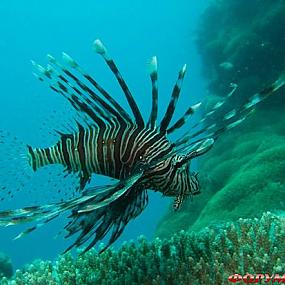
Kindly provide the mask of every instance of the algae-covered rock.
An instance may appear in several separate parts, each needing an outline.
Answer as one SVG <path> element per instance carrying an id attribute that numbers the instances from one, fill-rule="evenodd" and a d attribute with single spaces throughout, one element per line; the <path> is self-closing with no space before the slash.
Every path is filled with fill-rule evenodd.
<path id="1" fill-rule="evenodd" d="M 199 168 L 202 193 L 184 206 L 179 213 L 173 213 L 172 208 L 158 226 L 156 234 L 161 237 L 169 236 L 178 230 L 198 230 L 210 224 L 236 220 L 239 217 L 252 217 L 268 210 L 277 211 L 285 209 L 284 195 L 285 191 L 285 93 L 284 88 L 257 106 L 257 110 L 238 127 L 222 135 L 215 144 L 214 148 L 199 159 Z M 209 99 L 204 112 L 209 111 L 214 104 L 227 94 L 228 85 L 233 82 L 239 86 L 236 92 L 214 115 L 208 118 L 208 123 L 213 124 L 222 116 L 231 110 L 245 103 L 248 98 L 277 79 L 285 70 L 285 35 L 284 31 L 285 21 L 285 2 L 281 0 L 273 1 L 220 0 L 212 2 L 201 19 L 197 37 L 197 45 L 203 62 L 203 73 L 208 83 Z"/>
<path id="2" fill-rule="evenodd" d="M 202 17 L 198 30 L 197 41 L 198 50 L 202 56 L 203 68 L 203 73 L 209 82 L 208 86 L 211 93 L 220 96 L 225 93 L 225 88 L 230 82 L 234 82 L 238 84 L 240 88 L 239 96 L 236 98 L 237 102 L 241 101 L 246 98 L 253 92 L 267 84 L 279 76 L 279 74 L 285 70 L 285 48 L 285 36 L 284 32 L 285 20 L 285 2 L 282 0 L 270 1 L 272 0 L 253 0 L 249 1 L 245 0 L 221 0 L 217 1 L 213 1 Z"/>
<path id="3" fill-rule="evenodd" d="M 221 186 L 211 198 L 205 204 L 198 218 L 190 228 L 195 230 L 216 222 L 236 220 L 239 217 L 252 217 L 267 210 L 276 211 L 285 209 L 284 199 L 285 195 L 285 136 L 279 134 L 269 127 L 259 131 L 245 131 L 232 133 L 224 137 L 217 148 L 213 150 L 208 161 L 203 159 L 201 171 L 211 172 L 212 179 L 220 180 Z M 268 129 L 268 133 L 264 130 Z M 226 143 L 228 147 L 225 147 Z"/>
<path id="4" fill-rule="evenodd" d="M 4 277 L 3 276 L 10 278 L 13 274 L 13 269 L 11 259 L 7 256 L 4 253 L 0 252 L 0 277 Z"/>
<path id="5" fill-rule="evenodd" d="M 179 230 L 192 230 L 196 231 L 206 226 L 227 221 L 233 221 L 241 217 L 245 218 L 249 217 L 253 217 L 263 212 L 268 210 L 277 212 L 285 210 L 285 204 L 284 200 L 285 194 L 285 126 L 283 123 L 285 119 L 285 115 L 281 113 L 265 111 L 259 111 L 247 121 L 246 125 L 221 137 L 212 150 L 199 161 L 202 184 L 202 194 L 194 198 L 194 201 L 187 203 L 177 214 L 170 210 L 168 214 L 162 220 L 157 228 L 156 235 L 160 237 L 167 237 Z"/>

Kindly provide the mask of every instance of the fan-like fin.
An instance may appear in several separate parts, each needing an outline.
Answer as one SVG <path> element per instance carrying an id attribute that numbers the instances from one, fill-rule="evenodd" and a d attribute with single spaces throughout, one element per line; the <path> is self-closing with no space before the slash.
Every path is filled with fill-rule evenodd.
<path id="1" fill-rule="evenodd" d="M 238 87 L 238 85 L 234 83 L 231 83 L 230 86 L 233 89 L 220 101 L 219 101 L 205 114 L 204 115 L 202 119 L 192 126 L 192 129 L 196 128 L 201 125 L 208 119 L 216 113 L 228 100 L 236 91 Z"/>
<path id="2" fill-rule="evenodd" d="M 76 70 L 80 74 L 96 88 L 105 99 L 109 101 L 109 102 L 117 111 L 124 119 L 124 120 L 128 122 L 132 122 L 131 118 L 129 116 L 126 112 L 117 101 L 113 98 L 111 96 L 99 83 L 84 70 L 82 68 L 72 57 L 65 53 L 63 53 L 63 60 L 72 68 Z"/>
<path id="3" fill-rule="evenodd" d="M 198 103 L 194 105 L 188 108 L 188 109 L 181 118 L 176 121 L 171 127 L 167 129 L 167 134 L 170 134 L 176 130 L 182 127 L 186 122 L 190 116 L 192 116 L 201 105 L 201 103 Z"/>
<path id="4" fill-rule="evenodd" d="M 127 85 L 117 67 L 115 63 L 108 53 L 106 48 L 98 38 L 94 43 L 94 48 L 96 52 L 102 56 L 111 70 L 115 76 L 125 95 L 135 118 L 137 125 L 143 127 L 144 125 L 144 121 L 139 109 Z"/>
<path id="5" fill-rule="evenodd" d="M 55 215 L 50 217 L 42 222 L 38 223 L 35 225 L 31 227 L 30 227 L 19 234 L 13 239 L 15 240 L 19 239 L 33 232 L 41 227 L 46 224 L 58 217 L 58 214 Z"/>
<path id="6" fill-rule="evenodd" d="M 58 81 L 52 74 L 57 72 L 55 70 L 49 67 L 46 69 L 38 64 L 33 62 L 33 64 L 41 75 L 37 75 L 40 80 L 44 81 L 44 78 L 49 81 L 49 85 L 52 90 L 60 94 L 67 99 L 78 112 L 82 112 L 89 116 L 97 125 L 101 126 L 105 125 L 105 122 L 110 122 L 110 119 L 104 110 L 104 109 L 100 108 L 87 98 L 85 98 L 85 103 L 83 100 L 84 97 L 81 91 L 76 88 L 77 87 L 72 86 L 64 76 L 59 74 L 57 75 Z M 75 93 L 70 90 L 70 88 L 75 91 Z M 102 118 L 97 115 L 99 114 Z M 77 93 L 78 95 L 74 94 Z"/>
<path id="7" fill-rule="evenodd" d="M 157 119 L 158 107 L 158 89 L 157 82 L 158 78 L 157 67 L 157 58 L 154 56 L 151 60 L 149 68 L 150 68 L 150 74 L 152 85 L 152 107 L 150 117 L 147 124 L 147 127 L 152 128 L 152 129 L 155 128 Z"/>
<path id="8" fill-rule="evenodd" d="M 121 113 L 120 113 L 109 104 L 98 96 L 97 94 L 82 81 L 69 70 L 64 66 L 58 62 L 55 58 L 48 54 L 48 58 L 50 62 L 54 67 L 60 69 L 58 70 L 57 71 L 57 76 L 56 80 L 58 80 L 62 83 L 66 83 L 79 95 L 81 99 L 83 99 L 88 102 L 92 102 L 90 100 L 101 108 L 109 115 L 113 117 L 118 121 L 121 123 L 127 123 L 123 117 Z M 70 81 L 61 74 L 59 70 L 60 70 L 76 83 L 76 86 L 72 85 Z M 63 58 L 66 62 L 67 60 L 67 56 L 68 55 L 64 54 Z M 55 76 L 55 72 L 51 72 L 50 76 L 52 77 Z M 82 91 L 78 90 L 81 89 Z"/>
<path id="9" fill-rule="evenodd" d="M 226 95 L 224 99 L 218 102 L 214 105 L 212 109 L 205 114 L 202 119 L 192 126 L 192 130 L 193 129 L 201 125 L 211 116 L 217 112 L 217 110 L 221 108 L 225 103 L 235 92 L 238 86 L 237 84 L 233 83 L 229 84 L 232 88 L 232 90 Z M 167 134 L 169 134 L 181 128 L 186 122 L 199 108 L 202 104 L 201 102 L 200 102 L 188 108 L 188 109 L 181 118 L 176 121 L 171 127 L 167 129 Z"/>
<path id="10" fill-rule="evenodd" d="M 69 236 L 81 230 L 82 239 L 91 231 L 86 231 L 86 225 L 90 226 L 90 222 L 92 222 L 92 227 L 98 225 L 97 230 L 92 234 L 96 234 L 95 238 L 92 243 L 92 246 L 105 235 L 110 228 L 110 222 L 111 220 L 113 225 L 117 225 L 121 204 L 126 215 L 120 215 L 125 219 L 121 219 L 125 226 L 129 220 L 128 217 L 134 217 L 137 212 L 131 211 L 131 205 L 128 204 L 133 201 L 131 198 L 137 201 L 137 195 L 141 195 L 136 185 L 143 174 L 143 172 L 139 172 L 125 180 L 117 183 L 108 187 L 104 186 L 101 189 L 97 187 L 95 189 L 91 188 L 84 191 L 82 196 L 68 201 L 41 206 L 33 206 L 20 209 L 4 211 L 0 212 L 0 225 L 5 226 L 21 224 L 29 222 L 37 222 L 35 226 L 31 227 L 19 234 L 16 238 L 19 238 L 33 231 L 52 220 L 62 213 L 68 210 L 72 211 L 70 218 L 74 219 L 65 227 L 69 232 Z M 121 228 L 119 226 L 116 232 L 113 233 L 113 238 L 117 236 Z M 78 243 L 75 242 L 70 248 L 80 243 L 78 239 Z M 96 217 L 95 220 L 90 221 L 91 217 Z M 104 219 L 100 220 L 101 215 Z"/>
<path id="11" fill-rule="evenodd" d="M 170 101 L 168 107 L 164 116 L 161 122 L 160 127 L 161 132 L 165 132 L 173 116 L 178 98 L 180 94 L 181 89 L 183 80 L 185 75 L 186 69 L 186 65 L 184 65 L 180 72 L 176 83 L 174 87 Z"/>
<path id="12" fill-rule="evenodd" d="M 285 73 L 281 77 L 272 84 L 250 97 L 241 107 L 237 109 L 233 109 L 224 115 L 220 123 L 209 124 L 204 127 L 191 135 L 189 134 L 191 130 L 187 133 L 181 138 L 175 142 L 176 147 L 177 146 L 189 143 L 192 139 L 204 134 L 206 134 L 206 136 L 196 141 L 191 143 L 192 144 L 196 143 L 196 142 L 206 138 L 212 138 L 217 139 L 220 135 L 226 131 L 235 127 L 244 121 L 252 112 L 257 104 L 261 102 L 271 95 L 285 84 Z"/>
<path id="13" fill-rule="evenodd" d="M 108 209 L 104 208 L 101 208 L 95 211 L 87 212 L 82 214 L 76 213 L 71 216 L 73 219 L 71 223 L 65 228 L 69 232 L 68 237 L 80 231 L 81 233 L 74 242 L 67 250 L 67 251 L 76 245 L 76 247 L 80 246 L 93 237 L 93 239 L 89 245 L 85 248 L 84 252 L 88 251 L 92 247 L 106 236 L 111 229 L 112 231 L 106 246 L 100 251 L 102 252 L 112 244 L 119 238 L 128 222 L 139 215 L 147 205 L 148 199 L 146 190 L 139 190 L 134 188 L 122 199 L 117 199 L 115 202 L 108 205 Z"/>

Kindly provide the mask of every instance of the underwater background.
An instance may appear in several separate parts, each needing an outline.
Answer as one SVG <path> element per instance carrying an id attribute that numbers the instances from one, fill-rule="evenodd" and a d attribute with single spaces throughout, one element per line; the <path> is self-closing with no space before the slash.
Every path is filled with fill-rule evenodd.
<path id="1" fill-rule="evenodd" d="M 191 120 L 195 122 L 230 92 L 230 83 L 235 83 L 239 86 L 235 95 L 215 116 L 220 116 L 235 106 L 241 105 L 256 92 L 269 85 L 285 71 L 285 17 L 285 2 L 281 0 L 272 1 L 268 0 L 164 1 L 30 1 L 7 1 L 0 2 L 1 23 L 0 28 L 1 86 L 0 129 L 9 131 L 8 144 L 0 150 L 1 167 L 0 180 L 3 192 L 8 193 L 1 202 L 1 210 L 35 204 L 42 204 L 55 198 L 64 199 L 73 182 L 69 179 L 63 179 L 57 167 L 44 169 L 22 186 L 23 172 L 21 162 L 15 166 L 13 158 L 22 147 L 15 148 L 14 135 L 26 144 L 37 146 L 51 145 L 55 139 L 51 134 L 72 117 L 67 102 L 33 77 L 30 59 L 44 64 L 47 52 L 59 57 L 63 51 L 69 53 L 103 85 L 125 107 L 126 103 L 115 81 L 103 62 L 92 50 L 91 46 L 94 39 L 99 38 L 106 44 L 133 93 L 144 116 L 148 116 L 151 102 L 151 87 L 147 67 L 148 60 L 154 55 L 158 56 L 159 70 L 159 114 L 163 113 L 166 108 L 177 73 L 185 62 L 189 67 L 176 113 L 177 117 L 185 112 L 185 107 L 201 101 L 205 102 L 205 108 Z M 1 284 L 229 284 L 228 277 L 233 274 L 260 273 L 285 274 L 285 222 L 284 218 L 285 170 L 285 137 L 284 88 L 265 101 L 258 105 L 256 110 L 243 124 L 223 135 L 212 150 L 193 164 L 200 174 L 202 193 L 184 205 L 177 213 L 172 210 L 172 200 L 150 191 L 149 204 L 145 211 L 135 220 L 130 223 L 122 236 L 111 249 L 98 256 L 95 249 L 77 258 L 70 254 L 58 256 L 72 241 L 54 237 L 65 224 L 64 218 L 49 224 L 23 239 L 13 240 L 23 227 L 0 227 L 0 274 L 14 280 L 2 279 Z M 104 183 L 104 177 L 96 177 L 95 183 Z M 44 260 L 31 264 L 36 259 Z M 57 194 L 59 187 L 64 190 Z"/>

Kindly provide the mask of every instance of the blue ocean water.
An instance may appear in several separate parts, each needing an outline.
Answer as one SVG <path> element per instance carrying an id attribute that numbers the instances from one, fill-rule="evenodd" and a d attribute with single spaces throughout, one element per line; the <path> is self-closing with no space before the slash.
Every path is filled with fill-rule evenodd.
<path id="1" fill-rule="evenodd" d="M 2 0 L 0 4 L 1 23 L 0 28 L 1 93 L 0 116 L 0 129 L 8 130 L 25 142 L 34 146 L 49 144 L 48 139 L 40 129 L 45 122 L 46 133 L 54 129 L 54 120 L 50 119 L 52 111 L 56 109 L 59 121 L 69 117 L 65 110 L 66 102 L 46 86 L 35 79 L 32 74 L 31 59 L 41 63 L 46 63 L 45 54 L 50 53 L 60 58 L 62 50 L 69 53 L 83 66 L 125 106 L 127 105 L 117 83 L 101 58 L 93 52 L 91 46 L 94 39 L 101 38 L 117 63 L 145 117 L 150 113 L 151 91 L 147 63 L 151 56 L 157 55 L 159 63 L 159 112 L 161 117 L 166 108 L 177 73 L 184 63 L 188 64 L 189 69 L 186 77 L 176 115 L 185 111 L 186 107 L 199 101 L 205 94 L 205 86 L 200 74 L 200 61 L 195 45 L 195 32 L 201 12 L 207 6 L 207 1 L 182 0 L 176 1 L 114 1 L 72 1 Z M 70 242 L 61 238 L 54 239 L 55 234 L 64 227 L 63 219 L 59 220 L 22 239 L 13 241 L 13 237 L 19 232 L 19 228 L 0 228 L 0 250 L 10 256 L 16 268 L 36 258 L 51 259 L 64 250 Z M 158 222 L 172 200 L 163 197 L 159 194 L 150 193 L 149 206 L 140 217 L 130 223 L 117 245 L 125 240 L 134 239 L 141 234 L 151 238 Z M 27 192 L 15 196 L 12 205 L 27 206 L 35 199 Z M 38 188 L 34 194 L 39 202 L 45 203 L 50 188 Z M 13 192 L 13 177 L 9 177 L 10 185 Z M 13 160 L 4 167 L 13 168 Z M 5 206 L 5 201 L 0 205 Z"/>

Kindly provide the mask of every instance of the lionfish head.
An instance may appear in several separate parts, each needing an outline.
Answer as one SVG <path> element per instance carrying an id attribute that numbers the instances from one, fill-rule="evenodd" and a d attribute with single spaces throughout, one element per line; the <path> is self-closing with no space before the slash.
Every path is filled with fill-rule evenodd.
<path id="1" fill-rule="evenodd" d="M 189 148 L 183 150 L 180 150 L 171 158 L 169 166 L 169 173 L 165 178 L 167 182 L 166 186 L 163 192 L 167 196 L 175 196 L 174 209 L 176 210 L 180 208 L 183 202 L 187 197 L 191 197 L 200 193 L 200 186 L 197 172 L 190 172 L 190 163 L 192 159 L 205 153 L 213 147 L 214 139 L 205 139 L 207 140 L 200 141 L 194 144 Z"/>

